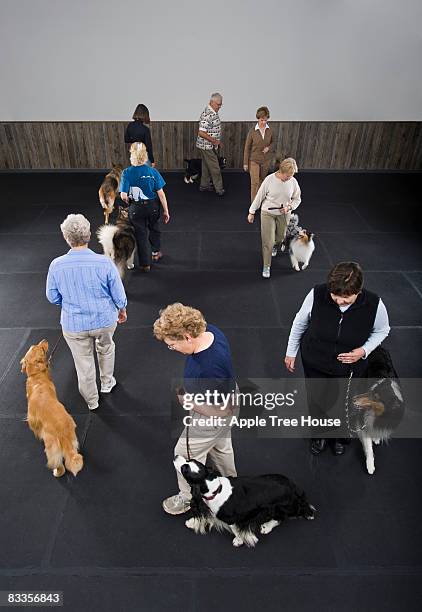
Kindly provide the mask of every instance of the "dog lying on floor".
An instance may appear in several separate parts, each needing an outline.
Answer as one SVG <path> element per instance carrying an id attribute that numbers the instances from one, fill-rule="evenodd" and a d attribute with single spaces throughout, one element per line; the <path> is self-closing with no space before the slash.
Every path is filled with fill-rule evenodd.
<path id="1" fill-rule="evenodd" d="M 108 224 L 109 220 L 109 215 L 113 212 L 115 200 L 117 196 L 121 175 L 123 170 L 122 166 L 113 164 L 112 169 L 105 177 L 104 180 L 99 189 L 99 198 L 101 205 L 104 210 L 105 224 Z"/>
<path id="2" fill-rule="evenodd" d="M 96 233 L 99 241 L 102 246 L 104 254 L 111 258 L 118 268 L 121 278 L 124 278 L 126 268 L 129 269 L 134 269 L 134 256 L 136 245 L 134 230 L 128 218 L 128 210 L 120 205 L 116 225 L 107 224 L 100 227 Z"/>
<path id="3" fill-rule="evenodd" d="M 292 213 L 287 227 L 285 239 L 281 244 L 280 249 L 283 253 L 288 247 L 292 266 L 296 271 L 305 270 L 308 266 L 313 253 L 315 249 L 315 245 L 313 240 L 314 234 L 304 229 L 299 226 L 299 218 L 297 214 Z"/>
<path id="4" fill-rule="evenodd" d="M 268 534 L 285 519 L 303 517 L 309 520 L 314 519 L 315 508 L 308 503 L 305 494 L 299 490 L 293 482 L 286 477 L 278 474 L 270 474 L 253 477 L 223 477 L 196 460 L 187 461 L 183 456 L 176 456 L 174 460 L 175 467 L 183 476 L 190 485 L 192 494 L 191 507 L 194 516 L 186 521 L 185 525 L 197 533 L 205 534 L 213 528 L 219 531 L 227 530 L 235 536 L 232 542 L 236 548 L 244 544 L 249 547 L 254 547 L 258 541 L 257 533 Z"/>
<path id="5" fill-rule="evenodd" d="M 387 441 L 402 419 L 404 412 L 404 401 L 397 374 L 394 368 L 389 352 L 379 345 L 368 357 L 367 377 L 371 385 L 366 393 L 355 395 L 351 398 L 354 410 L 352 418 L 352 431 L 356 432 L 362 444 L 366 459 L 366 466 L 369 474 L 373 474 L 375 470 L 373 443 L 378 444 L 382 441 Z"/>
<path id="6" fill-rule="evenodd" d="M 184 158 L 185 166 L 185 171 L 184 182 L 187 184 L 194 183 L 196 179 L 200 178 L 202 171 L 202 160 L 197 158 L 192 159 L 188 159 Z M 219 165 L 222 171 L 226 166 L 226 157 L 218 157 Z"/>
<path id="7" fill-rule="evenodd" d="M 76 424 L 57 397 L 55 387 L 50 375 L 47 358 L 48 344 L 47 340 L 43 340 L 36 345 L 31 346 L 21 361 L 21 371 L 27 374 L 26 390 L 28 406 L 27 417 L 28 425 L 38 439 L 42 439 L 44 443 L 48 469 L 52 469 L 54 477 L 61 477 L 65 472 L 65 466 L 75 477 L 83 466 L 83 457 L 78 452 L 78 441 L 75 434 Z"/>

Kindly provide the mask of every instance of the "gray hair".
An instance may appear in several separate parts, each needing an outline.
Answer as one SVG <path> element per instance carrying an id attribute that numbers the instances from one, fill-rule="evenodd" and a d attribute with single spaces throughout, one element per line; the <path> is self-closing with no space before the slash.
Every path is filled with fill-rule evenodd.
<path id="1" fill-rule="evenodd" d="M 217 92 L 213 93 L 212 93 L 210 97 L 210 100 L 214 101 L 221 102 L 222 100 L 223 99 L 221 94 Z"/>
<path id="2" fill-rule="evenodd" d="M 86 245 L 89 241 L 91 236 L 90 227 L 90 222 L 81 214 L 69 214 L 60 226 L 64 238 L 71 248 Z"/>

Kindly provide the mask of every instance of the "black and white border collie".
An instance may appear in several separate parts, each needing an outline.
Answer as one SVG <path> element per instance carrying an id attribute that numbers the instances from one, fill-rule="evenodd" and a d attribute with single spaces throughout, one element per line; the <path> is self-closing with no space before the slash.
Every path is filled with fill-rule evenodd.
<path id="1" fill-rule="evenodd" d="M 258 541 L 257 533 L 268 534 L 285 519 L 302 517 L 310 520 L 314 518 L 315 508 L 309 504 L 304 493 L 299 490 L 293 482 L 283 475 L 270 474 L 253 477 L 223 477 L 196 460 L 187 461 L 183 456 L 175 456 L 174 463 L 176 470 L 180 472 L 191 487 L 191 509 L 194 516 L 185 522 L 186 527 L 204 535 L 213 528 L 219 531 L 227 530 L 234 535 L 233 546 L 238 547 L 244 544 L 249 547 L 254 547 Z"/>
<path id="2" fill-rule="evenodd" d="M 373 474 L 375 470 L 373 443 L 378 444 L 382 441 L 388 441 L 394 430 L 399 424 L 404 414 L 404 402 L 399 379 L 392 362 L 390 354 L 385 348 L 378 346 L 368 357 L 367 376 L 370 386 L 367 392 L 352 397 L 353 414 L 351 419 L 352 423 L 352 430 L 357 433 L 362 444 L 366 459 L 366 466 L 369 474 Z"/>
<path id="3" fill-rule="evenodd" d="M 202 160 L 199 158 L 185 159 L 184 158 L 185 166 L 185 170 L 184 183 L 189 184 L 193 183 L 201 176 L 202 170 Z M 226 158 L 218 156 L 219 165 L 221 170 L 225 169 L 226 165 Z"/>

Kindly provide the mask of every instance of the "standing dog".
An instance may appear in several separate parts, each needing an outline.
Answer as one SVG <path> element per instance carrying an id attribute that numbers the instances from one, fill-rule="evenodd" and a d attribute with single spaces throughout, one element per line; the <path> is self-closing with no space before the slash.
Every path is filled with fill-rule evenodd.
<path id="1" fill-rule="evenodd" d="M 201 176 L 202 170 L 202 160 L 199 158 L 188 159 L 184 158 L 185 166 L 185 171 L 184 182 L 187 184 L 194 183 L 195 180 Z M 226 166 L 226 157 L 218 157 L 219 165 L 222 171 Z"/>
<path id="2" fill-rule="evenodd" d="M 196 460 L 187 461 L 183 456 L 176 456 L 174 463 L 176 470 L 180 472 L 190 485 L 192 494 L 191 507 L 194 516 L 186 521 L 184 525 L 198 533 L 204 534 L 214 528 L 220 531 L 227 530 L 235 536 L 232 542 L 235 548 L 245 544 L 249 547 L 254 547 L 258 541 L 256 533 L 268 534 L 285 519 L 302 517 L 310 520 L 314 518 L 315 508 L 309 504 L 304 493 L 300 491 L 293 482 L 286 477 L 278 474 L 270 474 L 253 477 L 223 477 Z"/>
<path id="3" fill-rule="evenodd" d="M 99 241 L 103 248 L 104 254 L 111 258 L 118 268 L 121 277 L 123 280 L 126 268 L 133 269 L 134 265 L 134 256 L 136 244 L 135 236 L 133 227 L 128 219 L 128 210 L 120 206 L 116 225 L 107 224 L 100 227 L 96 232 Z"/>
<path id="4" fill-rule="evenodd" d="M 109 216 L 114 208 L 114 203 L 117 196 L 121 175 L 123 170 L 122 166 L 113 164 L 112 170 L 105 176 L 104 180 L 99 189 L 99 198 L 102 208 L 104 209 L 105 223 L 108 224 Z"/>
<path id="5" fill-rule="evenodd" d="M 297 214 L 291 214 L 288 226 L 286 231 L 286 235 L 285 239 L 281 245 L 281 252 L 288 248 L 292 266 L 296 271 L 305 270 L 308 266 L 313 253 L 315 249 L 315 245 L 313 240 L 314 234 L 304 229 L 299 226 L 299 218 Z M 302 264 L 302 268 L 300 268 L 300 264 Z"/>
<path id="6" fill-rule="evenodd" d="M 27 374 L 26 390 L 28 406 L 27 417 L 28 425 L 38 439 L 42 439 L 44 443 L 48 469 L 52 469 L 54 477 L 61 477 L 65 472 L 65 466 L 75 477 L 83 466 L 83 457 L 78 452 L 78 441 L 75 434 L 76 424 L 57 397 L 55 387 L 50 375 L 47 358 L 48 344 L 47 340 L 43 340 L 36 345 L 31 346 L 21 361 L 21 371 Z"/>
<path id="7" fill-rule="evenodd" d="M 366 466 L 369 474 L 373 474 L 375 470 L 373 443 L 378 444 L 382 441 L 387 441 L 402 419 L 404 412 L 404 402 L 397 374 L 394 368 L 389 352 L 379 345 L 368 357 L 367 375 L 371 385 L 366 393 L 353 396 L 352 401 L 354 412 L 352 419 L 348 419 L 352 421 L 352 431 L 356 432 L 362 444 L 366 459 Z"/>

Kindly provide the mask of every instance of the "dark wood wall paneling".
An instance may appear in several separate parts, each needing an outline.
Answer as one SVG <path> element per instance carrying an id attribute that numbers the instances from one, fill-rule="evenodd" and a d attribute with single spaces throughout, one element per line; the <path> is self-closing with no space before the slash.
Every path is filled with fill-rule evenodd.
<path id="1" fill-rule="evenodd" d="M 422 122 L 270 122 L 275 135 L 277 153 L 296 158 L 300 169 L 361 169 L 422 170 Z M 100 169 L 109 168 L 113 162 L 128 165 L 128 152 L 123 140 L 126 122 L 2 122 L 0 126 L 0 169 Z M 170 170 L 183 168 L 184 157 L 198 157 L 194 147 L 198 123 L 194 122 L 154 122 L 151 127 L 154 149 L 158 168 Z M 253 123 L 243 122 L 223 122 L 224 153 L 230 168 L 240 169 L 243 165 L 243 148 L 247 132 Z"/>

